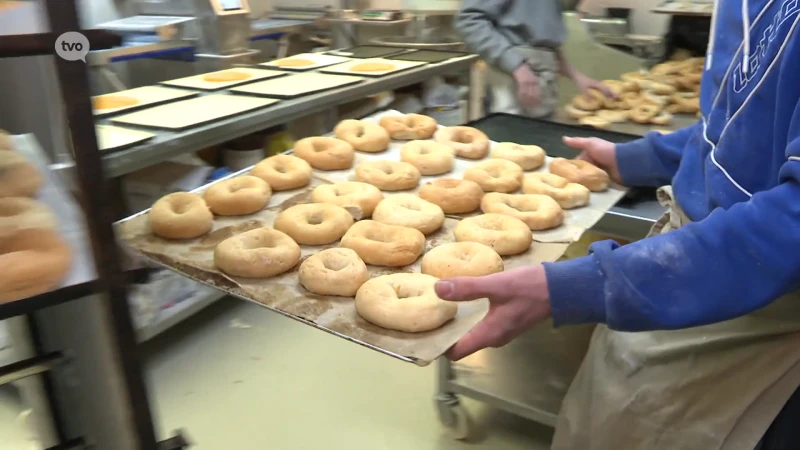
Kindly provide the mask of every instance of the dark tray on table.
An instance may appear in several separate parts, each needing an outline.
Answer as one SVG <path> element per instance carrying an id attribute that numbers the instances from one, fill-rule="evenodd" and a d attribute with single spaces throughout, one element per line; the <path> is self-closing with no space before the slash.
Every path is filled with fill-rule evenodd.
<path id="1" fill-rule="evenodd" d="M 575 158 L 579 152 L 563 143 L 562 137 L 595 137 L 616 143 L 623 143 L 638 139 L 642 136 L 592 128 L 584 126 L 567 124 L 503 113 L 494 113 L 482 118 L 468 123 L 467 126 L 474 127 L 486 133 L 490 140 L 498 142 L 513 142 L 524 145 L 536 145 L 541 147 L 552 157 Z M 655 200 L 655 188 L 637 188 L 629 189 L 627 195 L 617 204 L 621 206 L 638 201 Z"/>

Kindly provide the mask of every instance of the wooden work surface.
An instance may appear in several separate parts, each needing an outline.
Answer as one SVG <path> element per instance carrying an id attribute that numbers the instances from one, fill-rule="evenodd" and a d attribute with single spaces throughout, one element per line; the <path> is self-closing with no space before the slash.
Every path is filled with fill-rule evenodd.
<path id="1" fill-rule="evenodd" d="M 286 72 L 277 71 L 244 67 L 238 67 L 229 69 L 160 82 L 164 85 L 206 91 L 214 91 L 244 84 L 268 79 L 287 75 Z M 206 78 L 213 76 L 224 76 L 230 74 L 242 74 L 247 76 L 247 78 L 238 80 L 226 81 L 207 81 Z"/>
<path id="2" fill-rule="evenodd" d="M 207 123 L 268 106 L 279 101 L 271 99 L 217 94 L 213 94 L 172 103 L 112 118 L 111 121 L 116 124 L 139 126 L 149 128 L 176 131 L 202 125 Z"/>
<path id="3" fill-rule="evenodd" d="M 363 78 L 351 76 L 316 73 L 299 73 L 283 77 L 244 85 L 232 88 L 231 91 L 239 93 L 279 98 L 288 98 L 305 95 L 331 89 L 362 82 Z"/>

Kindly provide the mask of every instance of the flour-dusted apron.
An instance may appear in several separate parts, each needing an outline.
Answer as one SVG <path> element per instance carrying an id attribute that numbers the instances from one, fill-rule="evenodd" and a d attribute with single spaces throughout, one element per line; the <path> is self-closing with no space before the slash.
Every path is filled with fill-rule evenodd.
<path id="1" fill-rule="evenodd" d="M 551 116 L 556 110 L 559 95 L 558 84 L 559 65 L 557 55 L 554 50 L 528 47 L 516 47 L 517 51 L 524 55 L 540 82 L 540 101 L 538 105 L 531 108 L 525 108 L 520 105 L 517 93 L 517 86 L 513 76 L 495 67 L 489 67 L 487 78 L 492 96 L 492 112 L 520 115 L 536 118 Z"/>
<path id="2" fill-rule="evenodd" d="M 552 446 L 552 450 L 754 450 L 775 417 L 800 384 L 800 293 L 796 292 L 781 298 L 769 306 L 746 316 L 717 324 L 683 330 L 633 333 L 616 332 L 599 325 L 593 334 L 589 350 L 563 402 Z M 670 186 L 659 190 L 659 201 L 670 210 L 652 229 L 650 235 L 665 233 L 685 225 L 689 220 L 674 201 Z"/>

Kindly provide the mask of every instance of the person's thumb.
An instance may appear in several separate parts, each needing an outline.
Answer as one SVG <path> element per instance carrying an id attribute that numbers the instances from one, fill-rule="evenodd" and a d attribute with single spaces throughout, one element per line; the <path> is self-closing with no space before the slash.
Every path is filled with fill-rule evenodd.
<path id="1" fill-rule="evenodd" d="M 589 138 L 579 138 L 569 137 L 563 136 L 563 142 L 568 146 L 583 151 L 587 150 L 590 146 L 593 141 Z"/>
<path id="2" fill-rule="evenodd" d="M 438 281 L 435 286 L 436 295 L 445 300 L 454 301 L 469 301 L 488 297 L 492 295 L 494 285 L 490 275 L 483 277 L 457 277 Z"/>

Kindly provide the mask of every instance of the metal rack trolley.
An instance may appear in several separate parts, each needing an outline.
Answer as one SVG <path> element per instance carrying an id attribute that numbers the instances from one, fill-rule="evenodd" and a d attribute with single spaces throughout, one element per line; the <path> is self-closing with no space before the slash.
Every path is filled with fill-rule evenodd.
<path id="1" fill-rule="evenodd" d="M 549 426 L 555 426 L 561 401 L 584 356 L 594 326 L 572 327 L 566 331 L 554 332 L 550 324 L 544 324 L 533 329 L 502 348 L 484 350 L 455 364 L 442 357 L 437 362 L 437 392 L 435 400 L 441 422 L 455 439 L 465 439 L 470 433 L 468 416 L 460 404 L 459 395 L 475 399 L 497 408 Z M 493 140 L 509 141 L 546 148 L 551 156 L 573 158 L 578 153 L 561 142 L 561 136 L 598 137 L 614 142 L 624 142 L 636 139 L 638 135 L 613 132 L 504 114 L 494 114 L 468 124 L 483 131 Z M 664 210 L 655 199 L 654 190 L 631 190 L 625 199 L 607 213 L 593 229 L 613 236 L 631 240 L 642 238 Z"/>
<path id="2" fill-rule="evenodd" d="M 139 362 L 139 352 L 126 296 L 126 287 L 133 274 L 124 272 L 113 232 L 106 177 L 95 136 L 86 67 L 85 63 L 55 59 L 70 131 L 74 142 L 77 180 L 81 191 L 80 200 L 91 240 L 91 255 L 75 253 L 73 264 L 85 265 L 90 276 L 68 282 L 68 286 L 43 294 L 0 305 L 0 319 L 9 319 L 16 336 L 27 335 L 17 350 L 28 354 L 20 361 L 0 368 L 0 384 L 24 380 L 37 380 L 44 396 L 36 406 L 45 409 L 46 432 L 39 437 L 45 447 L 53 449 L 93 448 L 115 450 L 178 450 L 188 445 L 181 435 L 158 443 Z M 80 30 L 75 1 L 44 1 L 51 33 L 0 36 L 0 58 L 53 54 L 56 38 L 64 32 Z M 101 49 L 120 44 L 118 37 L 104 32 L 83 30 L 92 48 Z"/>

